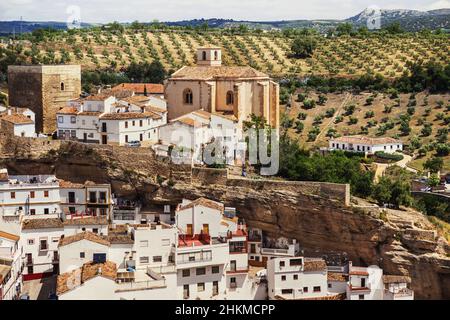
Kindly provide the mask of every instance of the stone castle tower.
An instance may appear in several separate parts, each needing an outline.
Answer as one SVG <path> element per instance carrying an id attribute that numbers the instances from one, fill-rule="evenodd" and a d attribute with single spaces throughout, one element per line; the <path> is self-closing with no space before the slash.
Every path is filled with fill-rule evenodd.
<path id="1" fill-rule="evenodd" d="M 67 101 L 71 99 L 79 98 L 81 91 L 81 67 L 78 65 L 37 65 L 33 66 L 8 66 L 9 105 L 19 107 L 27 107 L 36 113 L 36 132 L 49 134 L 56 130 L 56 112 L 62 107 L 66 106 Z"/>

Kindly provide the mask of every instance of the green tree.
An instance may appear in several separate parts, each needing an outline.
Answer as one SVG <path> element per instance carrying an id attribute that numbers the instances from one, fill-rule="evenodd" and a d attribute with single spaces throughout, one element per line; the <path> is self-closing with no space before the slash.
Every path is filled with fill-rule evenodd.
<path id="1" fill-rule="evenodd" d="M 306 36 L 300 36 L 302 37 L 297 37 L 293 42 L 291 47 L 291 51 L 292 55 L 296 58 L 307 58 L 312 56 L 317 46 L 317 42 L 314 38 L 309 36 L 305 37 Z"/>
<path id="2" fill-rule="evenodd" d="M 134 63 L 136 62 L 131 63 L 129 67 L 126 69 L 125 74 L 130 78 L 132 82 L 149 83 L 163 83 L 163 82 L 167 75 L 167 73 L 161 62 L 157 60 L 150 63 L 146 62 L 142 63 Z"/>
<path id="3" fill-rule="evenodd" d="M 442 170 L 443 166 L 443 159 L 439 157 L 433 157 L 429 159 L 423 164 L 424 169 L 428 170 L 432 173 L 437 173 Z"/>
<path id="4" fill-rule="evenodd" d="M 435 174 L 430 175 L 430 178 L 428 180 L 428 186 L 433 187 L 431 188 L 438 186 L 440 183 L 440 179 L 438 175 L 434 173 Z"/>
<path id="5" fill-rule="evenodd" d="M 421 132 L 424 137 L 429 136 L 430 136 L 432 132 L 432 128 L 431 124 L 427 123 L 425 123 L 421 131 Z"/>

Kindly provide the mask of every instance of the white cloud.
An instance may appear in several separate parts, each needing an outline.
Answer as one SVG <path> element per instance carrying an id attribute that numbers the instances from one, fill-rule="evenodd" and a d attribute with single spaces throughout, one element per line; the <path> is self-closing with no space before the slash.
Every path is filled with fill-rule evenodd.
<path id="1" fill-rule="evenodd" d="M 374 5 L 383 8 L 403 8 L 427 10 L 445 7 L 450 7 L 449 0 L 323 0 L 186 0 L 130 0 L 126 1 L 120 0 L 66 0 L 56 2 L 52 0 L 0 0 L 0 20 L 8 20 L 17 19 L 21 16 L 26 20 L 51 20 L 66 21 L 68 17 L 67 8 L 75 5 L 81 8 L 81 21 L 88 22 L 132 21 L 134 20 L 149 21 L 156 19 L 163 21 L 168 21 L 199 18 L 227 18 L 247 20 L 276 20 L 307 19 L 342 19 L 357 14 L 365 8 Z"/>

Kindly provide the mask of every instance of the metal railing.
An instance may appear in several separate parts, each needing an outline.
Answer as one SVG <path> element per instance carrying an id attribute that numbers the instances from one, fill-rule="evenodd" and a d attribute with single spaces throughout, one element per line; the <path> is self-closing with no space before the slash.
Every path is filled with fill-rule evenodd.
<path id="1" fill-rule="evenodd" d="M 118 285 L 118 290 L 133 290 L 150 289 L 161 288 L 166 287 L 166 281 L 163 277 L 163 279 L 155 280 L 141 281 L 137 282 L 133 281 L 127 282 L 122 282 L 119 280 L 117 281 Z"/>

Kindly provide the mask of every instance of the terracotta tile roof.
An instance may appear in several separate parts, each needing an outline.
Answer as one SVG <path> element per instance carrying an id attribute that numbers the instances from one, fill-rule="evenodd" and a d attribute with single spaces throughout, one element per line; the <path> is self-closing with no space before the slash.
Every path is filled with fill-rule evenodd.
<path id="1" fill-rule="evenodd" d="M 57 281 L 57 295 L 63 294 L 74 289 L 93 278 L 97 276 L 101 276 L 115 281 L 117 274 L 117 267 L 115 263 L 108 261 L 104 263 L 98 263 L 90 262 L 85 264 L 80 268 L 67 273 L 62 274 L 58 276 Z"/>
<path id="2" fill-rule="evenodd" d="M 65 246 L 78 241 L 86 240 L 100 244 L 107 246 L 111 245 L 110 244 L 108 240 L 101 236 L 91 232 L 83 232 L 75 235 L 70 236 L 60 239 L 58 246 L 59 247 Z"/>
<path id="3" fill-rule="evenodd" d="M 91 111 L 84 111 L 77 114 L 80 116 L 100 116 L 101 114 L 101 112 Z"/>
<path id="4" fill-rule="evenodd" d="M 206 198 L 201 197 L 185 205 L 179 205 L 178 210 L 184 210 L 189 208 L 193 208 L 195 206 L 202 206 L 217 210 L 223 213 L 224 209 L 224 205 L 222 203 L 210 200 Z"/>
<path id="5" fill-rule="evenodd" d="M 167 110 L 159 107 L 153 106 L 146 106 L 145 105 L 144 110 L 150 112 L 163 113 L 167 113 Z"/>
<path id="6" fill-rule="evenodd" d="M 61 219 L 59 218 L 44 218 L 42 219 L 27 219 L 22 222 L 22 229 L 25 230 L 41 229 L 45 229 L 49 228 L 50 229 L 63 228 L 63 223 Z"/>
<path id="7" fill-rule="evenodd" d="M 80 189 L 84 188 L 84 184 L 76 183 L 68 181 L 62 180 L 63 179 L 58 179 L 60 188 L 63 189 Z"/>
<path id="8" fill-rule="evenodd" d="M 345 136 L 332 139 L 331 140 L 332 142 L 343 143 L 361 144 L 372 145 L 387 144 L 391 144 L 402 143 L 401 141 L 393 138 L 388 137 L 378 138 L 367 137 L 365 136 L 356 135 L 354 136 Z"/>
<path id="9" fill-rule="evenodd" d="M 106 217 L 99 216 L 96 216 L 92 217 L 86 217 L 78 218 L 68 219 L 64 221 L 64 225 L 108 225 L 108 222 Z"/>
<path id="10" fill-rule="evenodd" d="M 200 122 L 196 121 L 195 120 L 188 117 L 183 117 L 174 120 L 171 122 L 179 122 L 186 125 L 193 127 L 200 127 L 203 125 Z"/>
<path id="11" fill-rule="evenodd" d="M 215 112 L 214 114 L 213 112 L 213 115 L 221 117 L 232 121 L 237 122 L 238 120 L 236 116 L 234 114 L 224 113 Z"/>
<path id="12" fill-rule="evenodd" d="M 105 120 L 121 120 L 132 119 L 151 118 L 155 117 L 155 113 L 145 112 L 121 112 L 119 113 L 106 113 L 100 116 L 100 119 Z"/>
<path id="13" fill-rule="evenodd" d="M 326 271 L 327 269 L 327 267 L 325 261 L 322 259 L 306 260 L 305 258 L 304 265 L 304 271 Z"/>
<path id="14" fill-rule="evenodd" d="M 20 238 L 20 236 L 5 232 L 0 230 L 0 236 L 1 238 L 5 238 L 13 241 L 18 241 Z"/>
<path id="15" fill-rule="evenodd" d="M 224 78 L 242 78 L 269 79 L 268 75 L 248 66 L 216 66 L 212 67 L 208 66 L 185 66 L 176 72 L 171 76 L 170 80 L 210 80 Z"/>
<path id="16" fill-rule="evenodd" d="M 114 95 L 110 92 L 102 92 L 102 93 L 91 95 L 83 99 L 86 101 L 104 101 L 113 96 Z"/>
<path id="17" fill-rule="evenodd" d="M 142 96 L 137 95 L 129 97 L 122 99 L 121 100 L 121 101 L 132 104 L 143 105 L 144 105 L 150 101 L 150 98 L 145 96 Z"/>
<path id="18" fill-rule="evenodd" d="M 33 120 L 22 114 L 14 113 L 16 114 L 6 115 L 2 115 L 0 119 L 14 124 L 32 124 L 34 123 Z"/>
<path id="19" fill-rule="evenodd" d="M 348 281 L 348 276 L 342 273 L 328 272 L 327 276 L 328 280 L 329 281 L 346 282 Z"/>
<path id="20" fill-rule="evenodd" d="M 390 283 L 411 283 L 411 278 L 408 276 L 389 275 L 383 275 L 383 283 L 387 284 Z"/>
<path id="21" fill-rule="evenodd" d="M 122 83 L 112 88 L 113 91 L 118 90 L 129 90 L 134 92 L 138 94 L 144 94 L 144 88 L 146 88 L 147 93 L 150 94 L 164 94 L 164 87 L 162 84 L 146 83 Z"/>
<path id="22" fill-rule="evenodd" d="M 57 114 L 62 114 L 71 115 L 69 114 L 76 115 L 78 113 L 78 109 L 75 107 L 71 107 L 68 106 L 64 107 L 57 112 Z"/>
<path id="23" fill-rule="evenodd" d="M 110 243 L 113 244 L 134 244 L 134 240 L 131 237 L 131 235 L 119 234 L 109 234 L 107 238 Z"/>
<path id="24" fill-rule="evenodd" d="M 208 112 L 203 110 L 195 110 L 197 111 L 193 111 L 192 114 L 203 118 L 207 120 L 210 120 L 211 118 L 211 113 Z"/>

